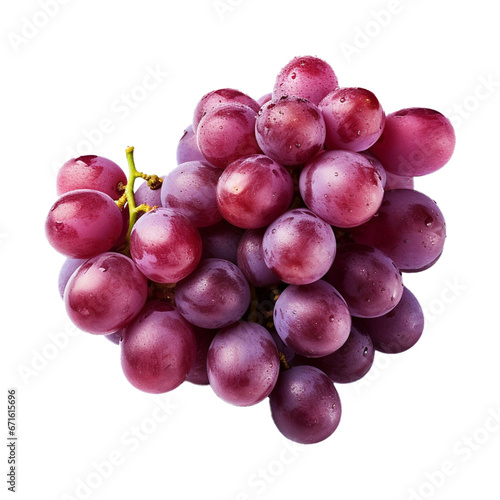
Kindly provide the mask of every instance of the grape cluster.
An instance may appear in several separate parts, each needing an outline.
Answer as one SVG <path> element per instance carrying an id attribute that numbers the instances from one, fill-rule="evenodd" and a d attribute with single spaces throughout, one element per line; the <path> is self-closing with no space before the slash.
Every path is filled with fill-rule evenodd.
<path id="1" fill-rule="evenodd" d="M 375 352 L 400 353 L 412 347 L 423 333 L 423 312 L 415 296 L 403 284 L 403 273 L 423 271 L 436 263 L 442 252 L 446 234 L 445 220 L 435 201 L 414 189 L 413 178 L 434 172 L 450 160 L 456 140 L 451 123 L 440 112 L 423 108 L 409 108 L 386 114 L 374 93 L 363 88 L 341 88 L 332 67 L 318 57 L 295 57 L 278 73 L 272 92 L 257 100 L 235 89 L 218 89 L 203 96 L 194 109 L 192 124 L 186 128 L 177 148 L 177 167 L 161 177 L 136 171 L 132 148 L 127 149 L 129 176 L 115 163 L 100 156 L 85 156 L 67 161 L 57 173 L 57 199 L 46 218 L 46 235 L 53 247 L 67 257 L 59 275 L 59 290 L 70 318 L 80 330 L 105 337 L 120 345 L 122 371 L 133 386 L 148 393 L 161 393 L 175 389 L 184 381 L 211 386 L 216 395 L 235 406 L 250 406 L 269 398 L 272 419 L 285 437 L 300 443 L 316 443 L 333 434 L 341 418 L 341 402 L 335 385 L 357 381 L 370 370 Z M 133 185 L 137 177 L 145 180 L 136 190 Z"/>

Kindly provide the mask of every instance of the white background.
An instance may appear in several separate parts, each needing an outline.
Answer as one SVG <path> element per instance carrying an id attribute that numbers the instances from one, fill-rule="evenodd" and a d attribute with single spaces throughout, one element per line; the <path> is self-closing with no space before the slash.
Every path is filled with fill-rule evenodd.
<path id="1" fill-rule="evenodd" d="M 18 499 L 132 498 L 221 500 L 326 498 L 387 500 L 499 498 L 498 467 L 500 460 L 500 333 L 498 323 L 498 186 L 500 181 L 498 156 L 500 75 L 498 24 L 490 1 L 364 0 L 358 2 L 233 0 L 164 1 L 154 0 L 47 0 L 44 15 L 43 0 L 2 2 L 0 51 L 2 63 L 0 124 L 1 128 L 2 215 L 0 219 L 2 374 L 2 418 L 6 421 L 7 387 L 18 389 Z M 168 395 L 152 396 L 133 389 L 120 371 L 119 348 L 105 339 L 72 330 L 57 291 L 58 270 L 64 259 L 45 242 L 43 222 L 55 198 L 55 169 L 76 153 L 92 153 L 110 158 L 126 167 L 124 148 L 135 145 L 138 169 L 163 175 L 175 166 L 175 147 L 201 95 L 221 87 L 235 87 L 257 98 L 271 90 L 277 72 L 296 54 L 320 56 L 332 65 L 342 86 L 362 86 L 375 92 L 387 112 L 418 105 L 446 113 L 456 125 L 457 145 L 453 159 L 439 172 L 416 181 L 416 187 L 436 200 L 447 220 L 448 237 L 442 259 L 425 273 L 404 276 L 405 284 L 416 294 L 426 312 L 427 324 L 423 337 L 413 349 L 398 356 L 377 356 L 373 369 L 363 382 L 338 387 L 343 405 L 342 422 L 333 436 L 317 446 L 294 446 L 279 434 L 271 419 L 267 401 L 250 408 L 234 408 L 218 399 L 209 388 L 184 384 Z M 3 444 L 0 490 L 6 493 L 7 450 Z M 144 79 L 153 70 L 158 80 Z"/>

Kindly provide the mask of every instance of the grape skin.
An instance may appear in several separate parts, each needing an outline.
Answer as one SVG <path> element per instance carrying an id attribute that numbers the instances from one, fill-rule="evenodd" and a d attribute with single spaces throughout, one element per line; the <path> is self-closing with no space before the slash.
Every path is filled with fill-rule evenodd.
<path id="1" fill-rule="evenodd" d="M 176 154 L 177 164 L 184 163 L 188 161 L 201 161 L 206 162 L 205 158 L 200 151 L 198 147 L 196 134 L 191 124 L 185 130 L 178 144 Z"/>
<path id="2" fill-rule="evenodd" d="M 338 87 L 338 80 L 333 70 L 329 64 L 319 58 L 311 56 L 305 56 L 303 57 L 295 57 L 284 66 L 279 73 L 276 78 L 272 94 L 273 99 L 278 99 L 284 96 L 297 96 L 308 100 L 317 105 L 329 93 Z"/>
<path id="3" fill-rule="evenodd" d="M 331 379 L 324 373 L 316 367 L 303 365 L 294 367 L 281 372 L 275 387 L 270 396 L 270 404 L 272 417 L 274 422 L 281 433 L 290 440 L 303 444 L 311 444 L 321 442 L 330 436 L 337 429 L 341 416 L 341 402 L 337 391 Z"/>
<path id="4" fill-rule="evenodd" d="M 339 349 L 345 342 L 349 335 L 351 327 L 351 317 L 346 303 L 334 287 L 325 281 L 319 280 L 316 282 L 305 285 L 290 285 L 281 293 L 274 307 L 274 325 L 280 337 L 287 346 L 297 353 L 312 358 L 325 356 Z"/>
<path id="5" fill-rule="evenodd" d="M 185 216 L 197 227 L 204 227 L 213 225 L 221 220 L 222 216 L 218 209 L 216 195 L 217 183 L 222 172 L 219 168 L 210 165 L 205 161 L 191 161 L 180 164 L 167 175 L 161 187 L 161 206 L 172 209 Z"/>
<path id="6" fill-rule="evenodd" d="M 299 187 L 302 198 L 309 209 L 331 225 L 342 228 L 356 227 L 373 217 L 381 205 L 384 193 L 381 176 L 367 158 L 358 153 L 347 151 L 337 150 L 322 152 L 305 165 L 300 175 L 299 182 Z"/>
<path id="7" fill-rule="evenodd" d="M 68 316 L 75 325 L 82 330 L 94 334 L 107 334 L 112 333 L 125 326 L 137 316 L 146 302 L 148 291 L 146 278 L 140 272 L 132 260 L 124 255 L 113 252 L 106 252 L 83 263 L 71 277 L 67 283 L 64 295 L 64 300 Z"/>
<path id="8" fill-rule="evenodd" d="M 371 246 L 353 243 L 343 245 L 339 247 L 334 263 L 324 278 L 337 289 L 345 300 L 352 315 L 358 317 L 377 317 L 387 313 L 397 305 L 401 298 L 403 291 L 402 274 L 392 260 L 380 250 Z"/>
<path id="9" fill-rule="evenodd" d="M 418 191 L 407 189 L 393 189 L 385 192 L 381 206 L 376 215 L 364 224 L 352 229 L 351 234 L 355 241 L 377 247 L 389 256 L 396 264 L 401 271 L 410 272 L 418 272 L 426 269 L 436 262 L 443 250 L 446 236 L 446 224 L 442 213 L 436 203 L 426 195 Z"/>
<path id="10" fill-rule="evenodd" d="M 246 155 L 262 153 L 255 137 L 255 128 L 256 112 L 249 107 L 239 104 L 225 104 L 211 110 L 201 120 L 197 130 L 197 142 L 199 149 L 207 161 L 214 166 L 224 169 L 232 162 Z"/>
<path id="11" fill-rule="evenodd" d="M 111 249 L 121 234 L 123 226 L 122 214 L 114 201 L 107 195 L 98 191 L 87 189 L 80 189 L 66 193 L 59 197 L 50 210 L 45 222 L 46 237 L 51 245 L 59 252 L 68 257 L 76 259 L 85 259 L 93 257 Z"/>
<path id="12" fill-rule="evenodd" d="M 175 297 L 178 310 L 190 323 L 197 326 L 210 329 L 221 328 L 241 319 L 250 304 L 250 287 L 244 276 L 235 264 L 222 259 L 204 259 L 194 272 L 177 284 Z"/>
<path id="13" fill-rule="evenodd" d="M 452 156 L 455 145 L 455 134 L 450 121 L 443 115 L 437 111 L 426 108 L 406 108 L 387 115 L 384 130 L 380 138 L 370 149 L 382 163 L 388 172 L 398 175 L 412 177 L 426 175 L 436 171 L 444 166 Z"/>
<path id="14" fill-rule="evenodd" d="M 329 269 L 334 259 L 336 250 L 336 242 L 332 227 L 309 210 L 302 208 L 287 211 L 268 226 L 263 239 L 263 251 L 265 264 L 284 282 L 298 285 L 311 283 L 321 278 Z"/>
<path id="15" fill-rule="evenodd" d="M 87 155 L 71 159 L 64 163 L 57 173 L 56 188 L 58 196 L 73 190 L 82 189 L 90 189 L 102 192 L 109 196 L 114 200 L 119 199 L 123 193 L 127 182 L 127 178 L 124 172 L 119 165 L 108 159 L 100 156 L 92 155 Z"/>
<path id="16" fill-rule="evenodd" d="M 273 100 L 263 106 L 259 112 L 255 125 L 255 136 L 260 147 L 265 154 L 280 164 L 289 166 L 303 164 L 313 157 L 323 147 L 326 131 L 324 120 L 320 110 L 312 103 L 304 99 L 292 96 L 285 96 L 277 100 Z"/>
<path id="17" fill-rule="evenodd" d="M 384 128 L 385 122 L 385 114 L 376 96 L 370 90 L 354 87 L 338 88 L 324 97 L 318 106 L 321 111 L 325 121 L 326 130 L 325 147 L 330 150 L 339 149 L 361 152 L 371 147 L 379 138 Z"/>
<path id="18" fill-rule="evenodd" d="M 153 281 L 160 283 L 174 283 L 190 274 L 196 267 L 201 259 L 202 249 L 201 237 L 192 223 L 183 215 L 170 209 L 160 207 L 145 214 L 136 222 L 132 230 L 130 240 L 130 250 L 132 258 L 143 274 Z"/>
<path id="19" fill-rule="evenodd" d="M 144 308 L 134 321 L 125 329 L 121 343 L 121 363 L 125 376 L 133 386 L 145 392 L 158 394 L 173 390 L 186 380 L 188 374 L 194 365 L 196 357 L 196 342 L 193 328 L 178 312 L 173 306 L 165 302 L 151 301 Z"/>
<path id="20" fill-rule="evenodd" d="M 218 181 L 216 191 L 216 200 L 218 208 L 224 219 L 235 226 L 247 229 L 253 229 L 267 226 L 286 210 L 288 209 L 292 201 L 294 192 L 293 180 L 288 170 L 265 155 L 251 155 L 239 159 L 229 165 L 223 172 Z"/>
<path id="21" fill-rule="evenodd" d="M 207 364 L 207 369 L 210 385 L 216 394 L 225 401 L 237 406 L 250 406 L 258 403 L 267 397 L 274 387 L 278 378 L 280 365 L 278 351 L 273 339 L 268 331 L 262 326 L 255 323 L 241 321 L 220 330 L 217 334 L 208 349 Z"/>
<path id="22" fill-rule="evenodd" d="M 202 259 L 215 258 L 224 259 L 236 264 L 237 260 L 237 251 L 239 242 L 245 231 L 244 229 L 229 224 L 226 220 L 222 219 L 220 222 L 208 227 L 200 228 L 199 232 L 201 236 L 203 249 L 202 254 Z"/>

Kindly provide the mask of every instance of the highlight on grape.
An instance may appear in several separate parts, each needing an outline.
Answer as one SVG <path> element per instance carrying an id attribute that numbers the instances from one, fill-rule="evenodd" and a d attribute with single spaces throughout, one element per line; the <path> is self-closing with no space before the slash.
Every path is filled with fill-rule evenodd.
<path id="1" fill-rule="evenodd" d="M 58 287 L 70 320 L 79 330 L 105 337 L 119 346 L 124 377 L 138 390 L 155 394 L 170 392 L 185 382 L 210 386 L 218 398 L 237 406 L 249 406 L 267 401 L 274 424 L 285 437 L 300 444 L 318 443 L 329 437 L 339 425 L 342 411 L 337 386 L 361 380 L 374 364 L 375 353 L 398 354 L 414 346 L 424 331 L 424 314 L 416 296 L 404 285 L 404 274 L 424 271 L 434 265 L 442 255 L 446 234 L 445 218 L 435 201 L 414 188 L 414 178 L 435 172 L 449 162 L 455 147 L 455 133 L 449 120 L 437 110 L 415 107 L 386 112 L 373 92 L 360 87 L 341 87 L 332 66 L 316 56 L 295 57 L 280 70 L 269 93 L 256 99 L 236 89 L 226 88 L 209 91 L 193 107 L 193 121 L 185 129 L 177 147 L 177 166 L 168 172 L 144 173 L 136 168 L 133 147 L 127 147 L 128 177 L 117 163 L 95 154 L 69 159 L 58 171 L 56 186 L 58 196 L 45 221 L 46 236 L 53 247 L 67 257 L 59 273 Z"/>

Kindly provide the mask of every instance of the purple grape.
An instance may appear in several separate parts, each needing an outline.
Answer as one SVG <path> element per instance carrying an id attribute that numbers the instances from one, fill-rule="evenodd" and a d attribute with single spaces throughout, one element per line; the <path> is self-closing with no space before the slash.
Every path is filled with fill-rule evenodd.
<path id="1" fill-rule="evenodd" d="M 166 176 L 161 189 L 161 203 L 164 207 L 173 209 L 187 217 L 195 227 L 205 227 L 215 224 L 223 218 L 218 209 L 216 195 L 217 183 L 222 172 L 220 168 L 209 165 L 206 161 L 190 161 L 179 165 Z"/>
<path id="2" fill-rule="evenodd" d="M 225 401 L 237 406 L 250 406 L 258 403 L 267 397 L 273 389 L 278 378 L 280 367 L 280 363 L 277 348 L 269 332 L 262 326 L 255 323 L 241 321 L 224 328 L 219 331 L 210 345 L 207 358 L 207 369 L 210 385 L 216 394 Z"/>
<path id="3" fill-rule="evenodd" d="M 246 106 L 239 104 L 225 104 L 211 110 L 201 120 L 197 130 L 197 142 L 199 149 L 207 161 L 214 166 L 224 169 L 231 163 L 242 156 L 261 153 L 255 137 L 255 131 L 256 111 Z"/>
<path id="4" fill-rule="evenodd" d="M 256 122 L 255 133 L 258 144 L 265 154 L 280 164 L 289 166 L 302 164 L 308 161 L 323 148 L 326 130 L 323 117 L 316 105 L 305 99 L 293 96 L 285 96 L 278 99 L 274 99 L 263 106 L 259 112 Z"/>
<path id="5" fill-rule="evenodd" d="M 455 133 L 450 121 L 442 114 L 435 110 L 424 108 L 407 108 L 387 115 L 384 131 L 378 141 L 370 149 L 382 163 L 387 171 L 397 175 L 412 177 L 425 175 L 433 172 L 443 167 L 451 158 L 455 145 Z"/>
<path id="6" fill-rule="evenodd" d="M 375 143 L 382 133 L 385 122 L 385 114 L 376 96 L 370 91 L 362 88 L 352 87 L 338 88 L 325 96 L 318 106 L 324 117 L 326 128 L 325 148 L 329 150 L 339 149 L 359 152 L 367 149 Z"/>
<path id="7" fill-rule="evenodd" d="M 262 245 L 265 264 L 284 282 L 298 285 L 311 283 L 321 278 L 330 268 L 336 253 L 336 243 L 334 233 L 330 226 L 311 211 L 303 208 L 298 208 L 286 212 L 273 222 L 265 232 Z"/>
<path id="8" fill-rule="evenodd" d="M 86 259 L 107 251 L 111 249 L 121 234 L 123 226 L 122 215 L 117 205 L 108 195 L 101 192 L 88 189 L 80 189 L 66 193 L 59 197 L 50 210 L 45 222 L 45 230 L 48 241 L 57 251 L 68 257 L 76 259 Z"/>
<path id="9" fill-rule="evenodd" d="M 64 262 L 60 270 L 59 274 L 58 283 L 58 287 L 59 293 L 62 299 L 64 296 L 64 292 L 67 284 L 73 273 L 88 259 L 77 259 L 67 258 Z"/>
<path id="10" fill-rule="evenodd" d="M 341 416 L 341 402 L 337 391 L 332 380 L 324 373 L 315 367 L 303 365 L 281 372 L 276 385 L 270 396 L 270 407 L 273 420 L 280 432 L 290 440 L 303 444 L 311 444 L 320 442 L 332 435 L 338 426 Z"/>
<path id="11" fill-rule="evenodd" d="M 262 287 L 276 284 L 282 281 L 265 265 L 262 247 L 263 238 L 266 228 L 260 228 L 258 229 L 251 229 L 247 230 L 240 240 L 237 251 L 237 264 L 249 283 L 258 287 Z"/>
<path id="12" fill-rule="evenodd" d="M 193 366 L 188 374 L 186 379 L 187 381 L 197 385 L 208 385 L 209 382 L 207 370 L 207 360 L 208 350 L 212 341 L 219 330 L 211 330 L 193 326 L 193 330 L 195 335 L 197 351 L 196 354 L 196 359 Z"/>
<path id="13" fill-rule="evenodd" d="M 319 58 L 311 56 L 296 57 L 289 61 L 286 66 L 282 68 L 276 79 L 272 94 L 274 99 L 278 99 L 283 96 L 296 96 L 307 99 L 317 105 L 329 93 L 338 87 L 338 80 L 333 70 L 329 64 Z"/>
<path id="14" fill-rule="evenodd" d="M 360 322 L 372 340 L 376 350 L 386 353 L 394 354 L 403 352 L 413 347 L 420 338 L 423 332 L 424 326 L 424 317 L 422 309 L 416 297 L 406 288 L 404 288 L 403 295 L 397 306 L 385 315 L 377 318 L 362 319 Z"/>
<path id="15" fill-rule="evenodd" d="M 131 232 L 130 245 L 130 250 L 132 258 L 143 274 L 153 281 L 160 283 L 174 283 L 189 275 L 196 267 L 201 259 L 202 249 L 201 237 L 192 223 L 183 215 L 173 210 L 165 208 L 157 208 L 143 215 L 135 224 Z"/>
<path id="16" fill-rule="evenodd" d="M 164 393 L 172 390 L 179 386 L 186 378 L 194 364 L 196 356 L 196 341 L 192 326 L 186 321 L 172 305 L 165 302 L 153 301 L 147 303 L 137 318 L 125 330 L 121 344 L 121 363 L 125 376 L 133 386 L 145 392 L 152 393 Z"/>
<path id="17" fill-rule="evenodd" d="M 281 294 L 276 302 L 274 310 L 274 325 L 280 337 L 287 346 L 297 353 L 309 357 L 320 357 L 325 356 L 339 349 L 348 338 L 351 327 L 351 316 L 346 303 L 334 287 L 325 281 L 320 280 L 306 285 L 289 285 Z"/>
<path id="18" fill-rule="evenodd" d="M 384 315 L 395 307 L 401 298 L 403 291 L 403 286 L 401 273 L 393 261 L 380 250 L 371 246 L 353 243 L 340 246 L 337 251 L 334 263 L 324 278 L 334 286 L 345 300 L 352 315 L 358 317 L 376 317 Z"/>
<path id="19" fill-rule="evenodd" d="M 400 189 L 414 189 L 414 177 L 402 176 L 396 175 L 386 171 L 386 181 L 385 190 Z"/>
<path id="20" fill-rule="evenodd" d="M 263 227 L 268 225 L 289 208 L 294 194 L 294 187 L 292 177 L 286 168 L 264 155 L 251 155 L 237 160 L 230 164 L 223 172 L 218 181 L 216 191 L 218 208 L 224 219 L 233 225 L 247 229 L 253 229 Z"/>
<path id="21" fill-rule="evenodd" d="M 296 356 L 292 362 L 297 365 L 308 365 L 316 367 L 322 371 L 336 383 L 351 383 L 359 380 L 367 374 L 373 364 L 375 352 L 373 343 L 370 337 L 359 324 L 360 320 L 356 318 L 352 323 L 351 330 L 346 342 L 337 350 L 331 354 L 320 358 L 309 358 L 301 356 Z"/>
<path id="22" fill-rule="evenodd" d="M 185 130 L 178 144 L 176 154 L 177 164 L 184 163 L 190 161 L 201 161 L 206 162 L 205 158 L 200 151 L 197 144 L 197 137 L 192 125 L 189 125 Z"/>
<path id="23" fill-rule="evenodd" d="M 376 215 L 364 224 L 352 229 L 352 235 L 355 241 L 377 247 L 389 256 L 402 271 L 411 272 L 421 271 L 430 267 L 439 257 L 443 250 L 446 236 L 446 227 L 443 215 L 435 201 L 418 191 L 407 189 L 393 189 L 385 192 L 381 206 Z"/>
<path id="24" fill-rule="evenodd" d="M 152 208 L 155 207 L 162 207 L 161 196 L 162 188 L 156 189 L 152 189 L 149 187 L 147 182 L 143 182 L 137 189 L 134 194 L 134 198 L 136 206 L 144 204 Z M 166 176 L 162 176 L 161 179 L 164 180 Z"/>
<path id="25" fill-rule="evenodd" d="M 236 264 L 237 260 L 237 250 L 239 242 L 245 230 L 241 228 L 232 225 L 223 219 L 212 226 L 206 227 L 199 230 L 202 240 L 203 248 L 202 259 L 215 258 L 224 259 Z"/>
<path id="26" fill-rule="evenodd" d="M 305 165 L 300 175 L 299 182 L 300 193 L 307 207 L 324 220 L 335 227 L 346 228 L 355 227 L 369 220 L 377 211 L 381 205 L 384 193 L 381 176 L 367 158 L 358 153 L 340 150 L 322 152 Z"/>
<path id="27" fill-rule="evenodd" d="M 180 281 L 176 287 L 175 299 L 178 310 L 190 323 L 197 326 L 210 329 L 221 328 L 241 319 L 250 304 L 250 287 L 244 276 L 235 264 L 222 259 L 207 259 L 201 261 L 200 265 L 186 278 Z"/>
<path id="28" fill-rule="evenodd" d="M 251 97 L 238 90 L 229 88 L 225 88 L 209 92 L 204 95 L 198 103 L 195 109 L 193 119 L 193 130 L 196 131 L 201 120 L 207 113 L 220 106 L 227 104 L 240 104 L 250 108 L 257 113 L 261 106 Z"/>
<path id="29" fill-rule="evenodd" d="M 80 266 L 67 282 L 64 298 L 67 313 L 74 324 L 82 330 L 94 334 L 109 334 L 115 332 L 129 323 L 138 315 L 146 301 L 148 293 L 147 280 L 131 259 L 121 254 L 108 252 L 88 260 Z"/>
<path id="30" fill-rule="evenodd" d="M 119 199 L 124 192 L 125 187 L 127 183 L 127 178 L 123 170 L 114 162 L 106 158 L 93 155 L 88 155 L 72 159 L 63 164 L 57 173 L 56 186 L 58 196 L 68 192 L 80 189 L 89 189 L 105 193 L 114 200 Z"/>

